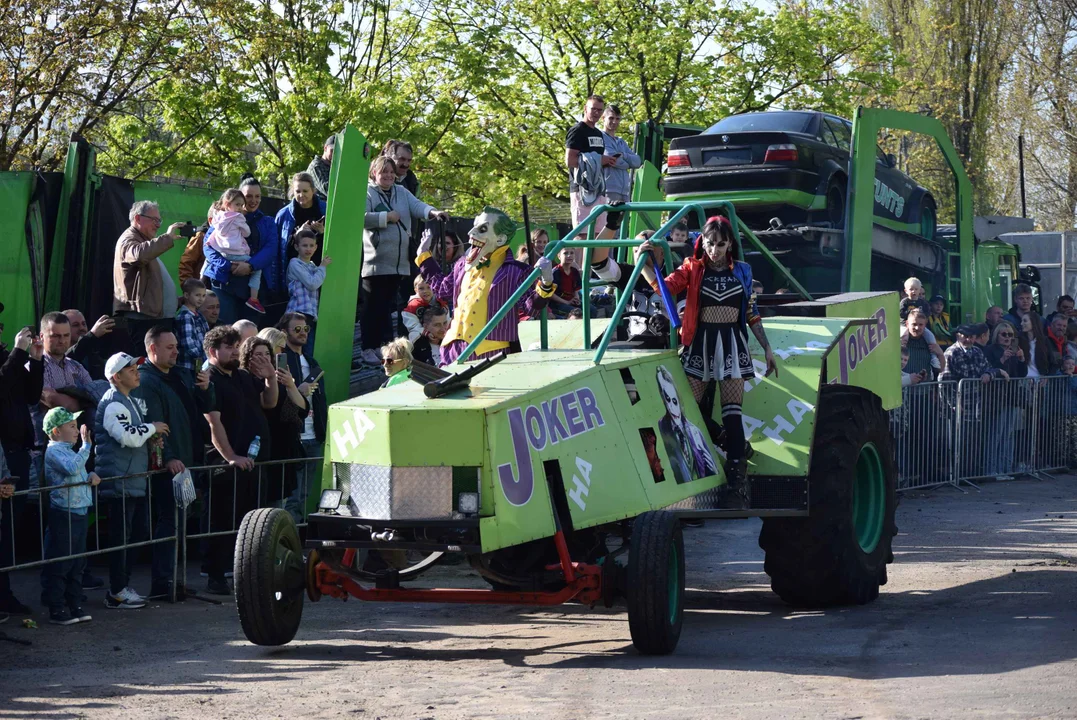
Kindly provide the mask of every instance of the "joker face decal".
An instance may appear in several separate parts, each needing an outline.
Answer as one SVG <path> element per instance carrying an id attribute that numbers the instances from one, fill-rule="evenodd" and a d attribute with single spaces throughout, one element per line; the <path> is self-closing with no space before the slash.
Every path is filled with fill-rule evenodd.
<path id="1" fill-rule="evenodd" d="M 482 212 L 475 218 L 473 227 L 468 234 L 470 245 L 465 256 L 465 263 L 468 268 L 474 268 L 484 260 L 497 249 L 507 244 L 510 237 L 517 229 L 517 225 L 502 211 L 496 208 L 485 207 Z"/>
<path id="2" fill-rule="evenodd" d="M 660 391 L 664 404 L 669 414 L 675 423 L 681 422 L 682 411 L 679 396 L 672 377 L 668 370 L 663 366 L 659 366 L 657 373 L 657 378 Z"/>

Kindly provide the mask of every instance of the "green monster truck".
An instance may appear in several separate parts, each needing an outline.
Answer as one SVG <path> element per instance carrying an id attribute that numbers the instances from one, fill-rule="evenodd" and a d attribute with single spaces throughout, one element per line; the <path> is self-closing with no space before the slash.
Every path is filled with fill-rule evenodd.
<path id="1" fill-rule="evenodd" d="M 524 323 L 538 337 L 535 350 L 437 369 L 417 367 L 410 381 L 331 406 L 325 464 L 334 481 L 309 519 L 303 544 L 289 515 L 275 508 L 248 513 L 240 529 L 235 566 L 236 599 L 244 632 L 254 644 L 275 645 L 291 641 L 299 628 L 304 594 L 313 601 L 325 595 L 377 601 L 555 604 L 572 600 L 590 605 L 626 602 L 632 641 L 642 653 L 670 653 L 677 644 L 683 620 L 685 565 L 681 518 L 763 517 L 761 541 L 774 591 L 791 603 L 813 607 L 872 601 L 885 581 L 894 527 L 896 473 L 885 411 L 900 403 L 896 293 L 848 293 L 791 303 L 764 321 L 781 375 L 745 381 L 744 425 L 755 451 L 750 462 L 751 510 L 722 510 L 716 505 L 725 481 L 720 449 L 712 444 L 669 335 L 617 341 L 629 295 L 624 293 L 610 320 L 592 322 L 603 334 L 591 344 L 591 324 L 571 320 Z M 441 589 L 416 586 L 417 577 L 452 553 L 461 554 L 493 589 Z M 622 207 L 627 212 L 670 212 L 657 237 L 690 212 L 702 221 L 703 207 L 683 203 L 641 203 Z M 469 354 L 540 277 L 537 267 L 462 355 Z M 548 258 L 564 247 L 583 247 L 585 268 L 597 243 L 629 248 L 640 241 L 559 240 L 546 248 Z M 600 207 L 569 236 L 591 233 Z M 721 208 L 736 225 L 735 209 L 728 202 Z"/>

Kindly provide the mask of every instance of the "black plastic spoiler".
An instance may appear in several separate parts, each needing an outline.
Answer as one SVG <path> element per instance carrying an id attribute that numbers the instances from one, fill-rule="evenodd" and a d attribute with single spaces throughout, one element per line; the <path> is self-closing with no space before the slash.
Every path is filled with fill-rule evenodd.
<path id="1" fill-rule="evenodd" d="M 434 399 L 469 387 L 472 378 L 504 359 L 508 355 L 508 351 L 503 351 L 497 355 L 481 361 L 458 373 L 450 373 L 434 366 L 417 360 L 413 361 L 411 371 L 411 379 L 423 385 L 425 395 L 429 398 Z"/>

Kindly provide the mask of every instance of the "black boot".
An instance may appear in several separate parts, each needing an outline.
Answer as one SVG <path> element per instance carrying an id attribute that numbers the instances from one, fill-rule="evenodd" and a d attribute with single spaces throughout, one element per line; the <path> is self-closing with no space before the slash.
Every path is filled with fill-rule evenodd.
<path id="1" fill-rule="evenodd" d="M 750 505 L 750 489 L 748 480 L 746 476 L 746 461 L 741 458 L 728 459 L 725 467 L 727 480 L 726 491 L 722 499 L 721 504 L 723 509 L 748 509 Z"/>
<path id="2" fill-rule="evenodd" d="M 704 422 L 706 426 L 711 440 L 714 445 L 722 450 L 726 450 L 725 444 L 726 442 L 726 435 L 724 427 L 708 416 L 704 415 Z"/>

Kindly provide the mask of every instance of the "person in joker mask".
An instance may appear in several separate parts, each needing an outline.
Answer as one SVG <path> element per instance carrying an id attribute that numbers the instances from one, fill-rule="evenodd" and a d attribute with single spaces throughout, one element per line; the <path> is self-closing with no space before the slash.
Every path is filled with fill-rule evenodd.
<path id="1" fill-rule="evenodd" d="M 429 230 L 424 233 L 415 262 L 427 284 L 438 298 L 452 302 L 455 308 L 454 317 L 442 343 L 442 365 L 458 361 L 481 359 L 502 351 L 516 352 L 520 350 L 518 332 L 518 315 L 535 316 L 547 305 L 556 288 L 553 282 L 553 265 L 546 257 L 540 257 L 534 265 L 542 272 L 539 282 L 520 299 L 516 312 L 509 312 L 480 344 L 471 358 L 459 358 L 465 348 L 527 278 L 532 269 L 511 257 L 508 241 L 518 227 L 503 211 L 487 206 L 475 219 L 466 253 L 456 261 L 448 274 L 443 274 L 437 261 L 432 257 L 433 235 Z"/>
<path id="2" fill-rule="evenodd" d="M 667 412 L 660 420 L 658 425 L 672 468 L 675 480 L 678 484 L 690 482 L 697 479 L 717 474 L 718 470 L 711 446 L 697 426 L 685 417 L 678 392 L 672 374 L 664 365 L 657 368 L 657 383 Z"/>

